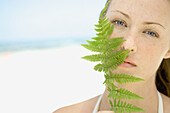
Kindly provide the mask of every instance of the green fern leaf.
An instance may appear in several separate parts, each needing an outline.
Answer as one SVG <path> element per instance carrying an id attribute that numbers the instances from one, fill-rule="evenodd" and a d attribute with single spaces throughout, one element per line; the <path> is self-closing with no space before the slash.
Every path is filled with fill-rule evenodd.
<path id="1" fill-rule="evenodd" d="M 95 27 L 100 28 L 103 26 L 101 25 L 97 25 L 96 23 Z"/>
<path id="2" fill-rule="evenodd" d="M 113 91 L 111 90 L 116 90 L 117 86 L 115 85 L 113 85 L 115 84 L 109 81 L 110 80 L 105 80 L 105 82 L 104 83 L 108 85 L 108 90 Z M 114 93 L 116 92 L 111 92 Z M 110 97 L 109 95 L 108 97 Z"/>
<path id="3" fill-rule="evenodd" d="M 109 39 L 108 44 L 110 45 L 106 46 L 109 48 L 107 49 L 109 52 L 115 50 L 120 46 L 118 45 L 122 44 L 125 40 L 114 42 L 112 40 L 110 41 Z M 126 51 L 127 51 L 127 50 L 126 49 Z"/>
<path id="4" fill-rule="evenodd" d="M 111 23 L 107 23 L 102 29 L 102 33 L 104 34 L 109 30 L 107 29 L 111 29 L 110 28 Z"/>
<path id="5" fill-rule="evenodd" d="M 98 64 L 94 67 L 94 71 L 95 70 L 100 72 L 105 70 L 105 68 L 103 64 Z"/>
<path id="6" fill-rule="evenodd" d="M 105 79 L 112 79 L 117 81 L 115 82 L 122 83 L 120 84 L 125 83 L 129 83 L 134 82 L 145 81 L 143 79 L 129 75 L 123 74 L 115 74 L 113 73 L 109 76 L 110 77 Z"/>
<path id="7" fill-rule="evenodd" d="M 86 40 L 89 44 L 97 47 L 98 45 L 98 47 L 101 46 L 105 46 L 105 42 L 107 41 L 103 40 L 95 41 L 90 41 Z"/>
<path id="8" fill-rule="evenodd" d="M 97 33 L 95 34 L 99 37 L 102 37 L 104 35 L 101 31 L 101 33 Z"/>
<path id="9" fill-rule="evenodd" d="M 101 22 L 102 24 L 104 20 L 105 22 L 106 17 L 106 15 L 103 19 L 99 19 L 98 23 L 101 25 Z"/>
<path id="10" fill-rule="evenodd" d="M 81 58 L 92 62 L 103 61 L 104 57 L 100 54 L 97 54 L 93 55 L 88 55 Z"/>
<path id="11" fill-rule="evenodd" d="M 98 65 L 94 66 L 94 70 L 101 72 L 102 71 L 106 73 L 107 71 L 108 73 L 109 68 L 107 64 L 99 64 L 101 63 L 97 64 Z"/>
<path id="12" fill-rule="evenodd" d="M 96 40 L 97 41 L 103 40 L 105 38 L 101 37 L 93 37 L 92 39 Z"/>
<path id="13" fill-rule="evenodd" d="M 109 100 L 109 102 L 111 106 L 112 108 L 113 106 L 113 104 L 111 100 Z"/>
<path id="14" fill-rule="evenodd" d="M 99 47 L 91 45 L 85 44 L 81 44 L 81 46 L 83 46 L 85 48 L 94 52 L 101 52 L 106 51 L 101 47 Z"/>
<path id="15" fill-rule="evenodd" d="M 125 89 L 119 88 L 121 89 L 119 89 L 114 90 L 113 88 L 111 92 L 110 90 L 109 97 L 113 98 L 122 99 L 144 99 L 144 98 L 137 95 L 138 94 L 132 93 L 132 92 Z"/>
<path id="16" fill-rule="evenodd" d="M 129 51 L 124 50 L 122 51 L 115 51 L 107 54 L 106 58 L 106 60 L 107 58 L 110 63 L 112 59 L 113 61 L 115 60 L 125 60 L 123 59 L 125 58 L 120 56 L 124 54 L 125 56 L 127 51 L 128 52 Z M 121 58 L 122 59 L 120 59 L 120 58 Z"/>
<path id="17" fill-rule="evenodd" d="M 100 29 L 96 29 L 94 30 L 98 32 L 102 32 L 102 31 L 101 27 Z"/>
<path id="18" fill-rule="evenodd" d="M 117 94 L 120 96 L 117 98 L 122 99 L 143 99 L 145 98 L 141 97 L 138 95 L 134 93 L 132 93 L 132 92 L 122 88 L 118 89 L 117 90 Z"/>
<path id="19" fill-rule="evenodd" d="M 115 44 L 120 41 L 127 41 L 122 39 L 124 38 L 122 37 L 116 37 L 118 38 L 113 38 L 108 40 L 108 43 L 111 44 Z"/>
<path id="20" fill-rule="evenodd" d="M 102 26 L 103 26 L 109 22 L 109 18 L 106 19 L 100 23 Z"/>
<path id="21" fill-rule="evenodd" d="M 106 63 L 108 68 L 114 69 L 112 68 L 117 69 L 118 65 L 122 64 L 123 63 L 125 59 L 128 54 L 129 51 L 125 50 L 123 51 L 118 51 L 117 54 L 114 55 L 114 53 L 111 54 L 114 56 L 108 55 L 110 59 L 108 59 L 107 63 Z M 114 58 L 111 58 L 112 57 Z"/>
<path id="22" fill-rule="evenodd" d="M 126 106 L 126 102 L 125 102 L 118 100 L 117 105 L 116 103 L 116 99 L 114 99 L 114 108 L 110 108 L 113 109 L 114 109 L 115 113 L 119 112 L 118 113 L 130 112 L 128 113 L 133 112 L 146 112 L 146 111 L 134 105 L 128 103 Z"/>
<path id="23" fill-rule="evenodd" d="M 113 25 L 108 29 L 107 34 L 104 35 L 104 36 L 107 40 L 111 34 L 112 34 L 114 26 Z"/>

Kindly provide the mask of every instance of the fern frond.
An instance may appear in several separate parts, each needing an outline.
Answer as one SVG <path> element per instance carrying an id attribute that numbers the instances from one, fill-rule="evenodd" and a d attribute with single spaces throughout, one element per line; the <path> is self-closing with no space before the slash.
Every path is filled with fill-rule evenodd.
<path id="1" fill-rule="evenodd" d="M 105 33 L 103 37 L 106 39 L 108 39 L 111 34 L 112 34 L 114 26 L 112 25 L 108 30 L 106 34 Z"/>
<path id="2" fill-rule="evenodd" d="M 115 41 L 114 43 L 114 41 L 110 39 L 108 42 L 107 49 L 109 52 L 110 52 L 117 49 L 118 48 L 120 44 L 121 44 L 126 40 L 119 41 Z"/>
<path id="3" fill-rule="evenodd" d="M 109 102 L 112 108 L 113 108 L 113 104 L 111 100 L 109 100 Z M 112 111 L 112 110 L 111 109 L 111 111 Z"/>
<path id="4" fill-rule="evenodd" d="M 118 51 L 117 54 L 111 53 L 112 54 L 107 56 L 109 57 L 106 57 L 111 59 L 108 59 L 107 64 L 108 66 L 107 67 L 112 69 L 114 69 L 112 68 L 117 69 L 118 65 L 122 64 L 124 61 L 129 52 L 130 51 L 125 50 L 121 51 Z M 112 55 L 114 56 L 111 56 Z"/>
<path id="5" fill-rule="evenodd" d="M 107 53 L 106 59 L 110 60 L 108 61 L 111 62 L 111 60 L 120 60 L 120 56 L 122 60 L 123 59 L 124 61 L 124 57 L 121 57 L 121 55 L 125 54 L 127 51 L 125 50 L 121 51 L 114 51 L 110 53 Z"/>
<path id="6" fill-rule="evenodd" d="M 135 112 L 146 112 L 146 111 L 134 105 L 128 103 L 128 104 L 125 102 L 118 100 L 118 101 L 117 103 L 115 98 L 114 101 L 114 105 L 111 109 L 112 111 L 112 108 L 115 112 L 116 113 L 121 113 L 130 112 L 128 113 Z"/>
<path id="7" fill-rule="evenodd" d="M 89 43 L 89 45 L 88 44 L 80 44 L 87 49 L 91 50 L 91 51 L 94 51 L 94 52 L 103 52 L 106 51 L 107 49 L 110 49 L 108 48 L 110 46 L 108 45 L 108 47 L 106 47 L 106 41 L 102 38 L 101 37 L 96 37 L 96 39 L 98 38 L 99 40 L 98 41 L 88 41 L 88 40 L 86 40 Z M 112 47 L 112 50 L 115 50 L 119 45 L 118 45 L 119 43 L 122 43 L 122 41 L 119 41 L 121 38 L 115 38 L 115 39 L 109 40 L 109 42 L 108 43 L 113 43 L 112 45 L 110 44 L 111 46 L 110 48 Z M 123 52 L 128 51 L 126 50 L 121 53 L 123 54 Z M 117 44 L 114 44 L 114 43 L 117 43 Z M 118 40 L 119 42 L 117 42 Z M 110 51 L 108 50 L 108 52 Z M 100 39 L 102 39 L 100 40 Z M 124 41 L 124 40 L 123 41 Z M 110 50 L 111 51 L 111 50 Z"/>
<path id="8" fill-rule="evenodd" d="M 90 41 L 86 40 L 89 44 L 97 47 L 98 45 L 98 47 L 101 46 L 105 46 L 106 44 L 105 45 L 106 41 L 104 40 L 94 41 Z"/>
<path id="9" fill-rule="evenodd" d="M 100 28 L 103 26 L 101 25 L 96 24 L 95 27 Z"/>
<path id="10" fill-rule="evenodd" d="M 91 45 L 85 44 L 81 44 L 81 46 L 83 46 L 85 48 L 94 52 L 101 52 L 105 51 L 103 47 Z"/>
<path id="11" fill-rule="evenodd" d="M 113 44 L 119 42 L 119 41 L 123 41 L 123 37 L 116 37 L 118 38 L 113 38 L 108 40 L 109 45 L 110 44 Z M 125 40 L 124 39 L 124 41 L 125 41 Z"/>
<path id="12" fill-rule="evenodd" d="M 143 79 L 129 75 L 123 74 L 118 74 L 110 73 L 112 74 L 108 75 L 106 73 L 107 77 L 106 79 L 117 80 L 115 81 L 121 84 L 124 83 L 130 83 L 135 82 L 144 81 L 144 79 Z"/>
<path id="13" fill-rule="evenodd" d="M 95 31 L 100 32 L 102 32 L 102 29 L 100 27 L 99 29 L 95 29 Z"/>
<path id="14" fill-rule="evenodd" d="M 107 80 L 105 80 L 103 84 L 105 83 L 108 87 L 108 91 L 116 90 L 117 86 L 115 85 L 113 81 Z"/>
<path id="15" fill-rule="evenodd" d="M 100 33 L 96 33 L 96 34 L 98 37 L 102 37 L 104 35 L 101 31 Z"/>
<path id="16" fill-rule="evenodd" d="M 107 23 L 107 24 L 103 26 L 102 31 L 103 34 L 105 34 L 108 30 L 109 29 L 111 28 L 111 23 Z"/>
<path id="17" fill-rule="evenodd" d="M 105 56 L 106 55 L 102 55 L 103 59 L 102 58 L 103 62 L 104 66 L 105 64 L 105 68 L 110 69 L 114 69 L 112 68 L 116 69 L 118 66 L 119 65 L 124 62 L 124 59 L 126 58 L 118 56 L 123 53 L 123 55 L 125 51 L 126 53 L 126 50 L 123 51 L 118 51 L 117 53 L 115 52 L 112 53 Z"/>
<path id="18" fill-rule="evenodd" d="M 102 54 L 96 54 L 92 55 L 88 55 L 80 58 L 93 62 L 102 61 L 103 61 L 104 58 Z"/>
<path id="19" fill-rule="evenodd" d="M 99 19 L 98 23 L 101 25 L 101 22 L 102 24 L 104 20 L 105 22 L 106 17 L 106 15 L 103 19 Z"/>
<path id="20" fill-rule="evenodd" d="M 94 70 L 101 72 L 102 72 L 102 71 L 106 73 L 107 72 L 109 71 L 109 68 L 107 64 L 99 64 L 101 63 L 98 64 L 94 66 Z"/>
<path id="21" fill-rule="evenodd" d="M 139 95 L 136 94 L 131 92 L 131 91 L 121 88 L 119 89 L 115 89 L 117 90 L 112 89 L 109 94 L 108 97 L 112 98 L 123 99 L 144 99 L 144 98 L 139 96 Z"/>
<path id="22" fill-rule="evenodd" d="M 94 52 L 100 52 L 100 54 L 95 54 L 82 57 L 82 59 L 88 60 L 92 62 L 96 62 L 100 61 L 102 62 L 94 66 L 94 70 L 101 72 L 102 70 L 105 74 L 105 81 L 102 83 L 105 84 L 109 87 L 108 88 L 109 93 L 108 97 L 114 99 L 114 105 L 110 99 L 109 102 L 111 106 L 111 110 L 113 110 L 116 112 L 115 113 L 119 112 L 118 113 L 130 112 L 128 113 L 135 112 L 140 112 L 140 111 L 144 112 L 144 110 L 138 107 L 134 106 L 131 105 L 133 104 L 125 104 L 127 103 L 119 100 L 118 101 L 117 103 L 116 99 L 143 99 L 143 98 L 134 93 L 131 92 L 127 90 L 120 88 L 119 90 L 118 87 L 113 83 L 116 82 L 122 84 L 122 83 L 126 83 L 135 82 L 144 81 L 143 79 L 135 77 L 130 75 L 122 74 L 117 74 L 111 73 L 110 69 L 117 69 L 120 64 L 124 63 L 124 61 L 129 53 L 130 53 L 130 50 L 123 50 L 117 51 L 118 47 L 124 42 L 127 40 L 123 40 L 123 37 L 115 38 L 111 38 L 110 40 L 110 36 L 113 32 L 114 26 L 109 22 L 109 18 L 108 18 L 105 16 L 104 16 L 107 9 L 108 3 L 111 1 L 109 0 L 108 0 L 107 4 L 106 4 L 104 9 L 102 11 L 99 19 L 98 24 L 95 25 L 97 33 L 96 32 L 97 37 L 93 37 L 92 39 L 96 40 L 94 41 L 88 41 L 87 39 L 88 44 L 80 44 L 85 48 Z M 109 71 L 109 75 L 108 73 Z"/>
<path id="23" fill-rule="evenodd" d="M 105 82 L 107 83 L 105 84 L 107 84 L 111 87 L 108 87 L 108 91 L 112 91 L 113 88 L 114 90 L 118 87 L 115 85 L 114 84 L 114 83 Z"/>
<path id="24" fill-rule="evenodd" d="M 109 22 L 109 18 L 106 19 L 100 23 L 102 26 L 103 26 Z"/>
<path id="25" fill-rule="evenodd" d="M 94 29 L 98 32 L 100 32 L 95 34 L 98 36 L 102 36 L 106 35 L 106 36 L 110 36 L 113 31 L 113 24 L 111 27 L 111 22 L 110 24 L 108 17 L 107 19 L 105 18 L 99 21 L 99 25 L 94 25 L 96 26 L 100 29 Z M 105 38 L 107 39 L 108 37 Z M 99 27 L 100 26 L 102 27 Z M 107 32 L 108 32 L 108 33 L 107 34 Z"/>
<path id="26" fill-rule="evenodd" d="M 97 41 L 104 40 L 104 37 L 93 37 L 92 39 L 96 40 Z"/>
<path id="27" fill-rule="evenodd" d="M 94 68 L 94 70 L 101 72 L 102 71 L 106 71 L 106 69 L 104 65 L 105 64 L 99 64 L 101 63 L 97 64 Z"/>
<path id="28" fill-rule="evenodd" d="M 125 99 L 144 99 L 144 98 L 128 90 L 121 88 L 119 89 L 117 89 L 117 94 L 119 97 L 117 98 L 119 98 L 122 99 L 120 98 Z"/>

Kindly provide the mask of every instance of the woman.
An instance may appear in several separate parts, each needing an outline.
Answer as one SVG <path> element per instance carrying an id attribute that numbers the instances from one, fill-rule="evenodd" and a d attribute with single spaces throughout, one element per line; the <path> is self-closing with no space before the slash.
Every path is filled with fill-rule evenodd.
<path id="1" fill-rule="evenodd" d="M 141 100 L 125 100 L 127 102 L 140 107 L 149 113 L 170 113 L 170 0 L 110 0 L 107 8 L 105 16 L 107 16 L 112 24 L 114 25 L 114 30 L 112 34 L 109 38 L 124 37 L 126 40 L 120 47 L 120 49 L 127 49 L 131 50 L 126 60 L 128 60 L 136 65 L 129 67 L 119 66 L 117 70 L 111 70 L 115 73 L 124 73 L 136 76 L 144 79 L 146 81 L 134 83 L 120 84 L 116 85 L 119 87 L 125 88 L 145 98 Z M 96 97 L 80 103 L 65 107 L 55 111 L 54 113 L 90 113 L 94 112 L 103 113 L 113 113 L 113 111 L 109 111 L 111 108 L 107 97 L 109 93 L 106 86 L 106 90 L 103 94 Z"/>

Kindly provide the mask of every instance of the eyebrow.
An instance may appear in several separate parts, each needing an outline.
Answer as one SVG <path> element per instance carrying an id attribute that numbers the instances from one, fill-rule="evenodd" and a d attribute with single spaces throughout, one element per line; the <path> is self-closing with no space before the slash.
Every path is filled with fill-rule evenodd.
<path id="1" fill-rule="evenodd" d="M 115 10 L 110 11 L 113 12 L 119 12 L 120 13 L 129 19 L 130 19 L 129 15 L 122 12 L 123 11 Z M 166 28 L 162 25 L 156 22 L 143 22 L 143 24 L 156 24 L 164 28 L 164 29 Z"/>

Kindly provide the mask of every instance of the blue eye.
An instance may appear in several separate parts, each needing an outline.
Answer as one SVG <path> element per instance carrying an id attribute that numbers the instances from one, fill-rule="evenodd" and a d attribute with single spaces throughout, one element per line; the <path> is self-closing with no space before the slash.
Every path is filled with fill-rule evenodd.
<path id="1" fill-rule="evenodd" d="M 123 23 L 125 23 L 125 22 L 118 20 L 114 20 L 110 22 L 114 23 L 119 24 L 119 25 L 127 27 L 127 25 Z"/>
<path id="2" fill-rule="evenodd" d="M 156 33 L 149 31 L 147 31 L 143 33 L 146 33 L 153 37 L 158 37 L 160 36 Z"/>

